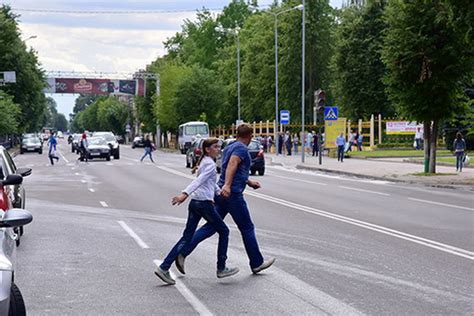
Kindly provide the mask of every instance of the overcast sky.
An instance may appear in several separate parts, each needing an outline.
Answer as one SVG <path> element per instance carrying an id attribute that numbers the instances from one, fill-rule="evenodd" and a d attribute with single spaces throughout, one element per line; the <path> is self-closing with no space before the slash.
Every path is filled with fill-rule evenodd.
<path id="1" fill-rule="evenodd" d="M 22 38 L 27 39 L 32 36 L 37 37 L 27 40 L 27 44 L 37 51 L 42 66 L 44 70 L 118 72 L 125 72 L 130 73 L 143 68 L 158 57 L 165 53 L 163 42 L 180 30 L 185 18 L 194 19 L 196 10 L 204 7 L 212 9 L 221 9 L 228 4 L 229 0 L 107 0 L 98 1 L 86 0 L 9 0 L 1 2 L 8 4 L 14 9 L 64 10 L 71 11 L 89 10 L 104 11 L 120 11 L 155 10 L 184 11 L 177 12 L 146 14 L 105 14 L 89 15 L 74 13 L 63 13 L 14 11 L 21 15 L 19 25 L 22 32 Z M 72 109 L 76 95 L 52 95 L 58 104 L 58 111 L 65 114 L 67 118 Z M 259 6 L 268 6 L 274 0 L 258 0 Z M 331 6 L 340 7 L 343 0 L 330 0 Z"/>

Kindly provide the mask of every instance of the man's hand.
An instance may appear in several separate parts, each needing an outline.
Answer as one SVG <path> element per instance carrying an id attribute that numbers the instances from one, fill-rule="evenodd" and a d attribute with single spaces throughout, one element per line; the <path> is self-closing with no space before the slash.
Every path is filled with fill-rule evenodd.
<path id="1" fill-rule="evenodd" d="M 180 205 L 181 203 L 185 201 L 188 196 L 187 194 L 183 193 L 181 193 L 181 194 L 172 198 L 172 205 L 176 205 L 176 204 Z"/>
<path id="2" fill-rule="evenodd" d="M 221 195 L 226 198 L 230 196 L 231 192 L 231 188 L 230 185 L 224 185 L 221 190 Z"/>
<path id="3" fill-rule="evenodd" d="M 247 183 L 247 185 L 254 189 L 258 189 L 262 187 L 261 186 L 259 182 L 258 181 L 248 180 Z"/>

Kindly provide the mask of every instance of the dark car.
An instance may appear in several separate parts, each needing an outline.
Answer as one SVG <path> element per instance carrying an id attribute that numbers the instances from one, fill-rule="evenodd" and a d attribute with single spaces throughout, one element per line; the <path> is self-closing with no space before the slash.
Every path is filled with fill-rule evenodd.
<path id="1" fill-rule="evenodd" d="M 111 157 L 111 149 L 110 147 L 104 138 L 100 137 L 93 137 L 89 138 L 88 143 L 87 158 L 90 160 L 97 158 L 103 158 L 107 160 L 108 161 L 110 161 Z"/>
<path id="2" fill-rule="evenodd" d="M 37 152 L 41 155 L 43 151 L 42 144 L 39 138 L 35 136 L 31 136 L 33 137 L 23 137 L 20 149 L 20 154 L 24 154 L 26 152 Z"/>
<path id="3" fill-rule="evenodd" d="M 145 140 L 143 136 L 138 136 L 134 138 L 133 142 L 131 148 L 132 146 L 132 150 L 133 149 L 137 147 L 144 147 L 144 140 Z"/>
<path id="4" fill-rule="evenodd" d="M 0 146 L 0 181 L 4 181 L 10 176 L 15 175 L 23 177 L 29 176 L 33 170 L 30 168 L 17 168 L 15 164 L 8 151 L 2 146 Z M 25 208 L 25 191 L 23 186 L 21 182 L 10 185 L 3 186 L 4 192 L 8 192 L 8 198 L 12 208 Z M 23 230 L 21 226 L 18 230 L 21 236 L 23 234 Z M 20 242 L 18 237 L 17 242 L 18 246 Z M 4 206 L 1 210 L 5 210 Z"/>
<path id="5" fill-rule="evenodd" d="M 186 155 L 186 168 L 194 168 L 202 154 L 202 144 L 204 140 L 203 138 L 198 138 L 195 142 L 191 144 L 191 147 L 187 150 Z"/>
<path id="6" fill-rule="evenodd" d="M 120 159 L 120 147 L 118 142 L 115 136 L 112 132 L 96 132 L 91 136 L 96 137 L 101 137 L 105 139 L 109 146 L 111 150 L 111 154 L 114 158 L 115 159 Z"/>
<path id="7" fill-rule="evenodd" d="M 261 144 L 256 140 L 252 140 L 248 146 L 249 153 L 251 157 L 251 163 L 250 174 L 254 175 L 258 172 L 259 176 L 263 176 L 265 172 L 265 166 L 264 151 Z M 224 148 L 235 141 L 235 139 L 231 139 L 223 142 L 221 146 L 221 152 L 218 157 L 216 163 L 217 172 L 221 173 L 222 163 L 222 155 Z"/>

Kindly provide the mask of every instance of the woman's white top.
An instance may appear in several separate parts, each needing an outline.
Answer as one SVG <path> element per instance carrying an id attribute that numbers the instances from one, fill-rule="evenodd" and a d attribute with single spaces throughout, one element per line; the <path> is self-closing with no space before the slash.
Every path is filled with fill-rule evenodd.
<path id="1" fill-rule="evenodd" d="M 220 195 L 220 188 L 216 185 L 217 176 L 216 165 L 212 158 L 208 156 L 204 156 L 198 168 L 197 178 L 192 181 L 182 192 L 190 195 L 192 199 L 203 201 L 213 201 L 215 195 Z"/>

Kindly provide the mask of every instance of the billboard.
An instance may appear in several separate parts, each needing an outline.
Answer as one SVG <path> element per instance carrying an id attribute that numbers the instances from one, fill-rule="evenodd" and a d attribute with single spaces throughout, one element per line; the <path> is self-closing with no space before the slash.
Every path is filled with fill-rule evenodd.
<path id="1" fill-rule="evenodd" d="M 343 133 L 345 137 L 346 129 L 347 125 L 346 122 L 346 118 L 340 118 L 340 117 L 336 120 L 326 120 L 325 123 L 325 148 L 337 148 L 336 144 L 336 140 L 338 136 L 342 133 Z"/>
<path id="2" fill-rule="evenodd" d="M 389 135 L 410 135 L 410 134 L 414 135 L 418 127 L 421 131 L 423 131 L 423 125 L 421 124 L 417 124 L 416 122 L 400 121 L 392 121 L 390 122 L 386 122 L 386 134 Z"/>
<path id="3" fill-rule="evenodd" d="M 48 78 L 48 87 L 44 89 L 44 93 L 60 93 L 65 94 L 73 93 L 91 94 L 108 95 L 110 94 L 135 95 L 144 96 L 144 79 L 128 80 L 95 79 L 77 78 Z"/>

